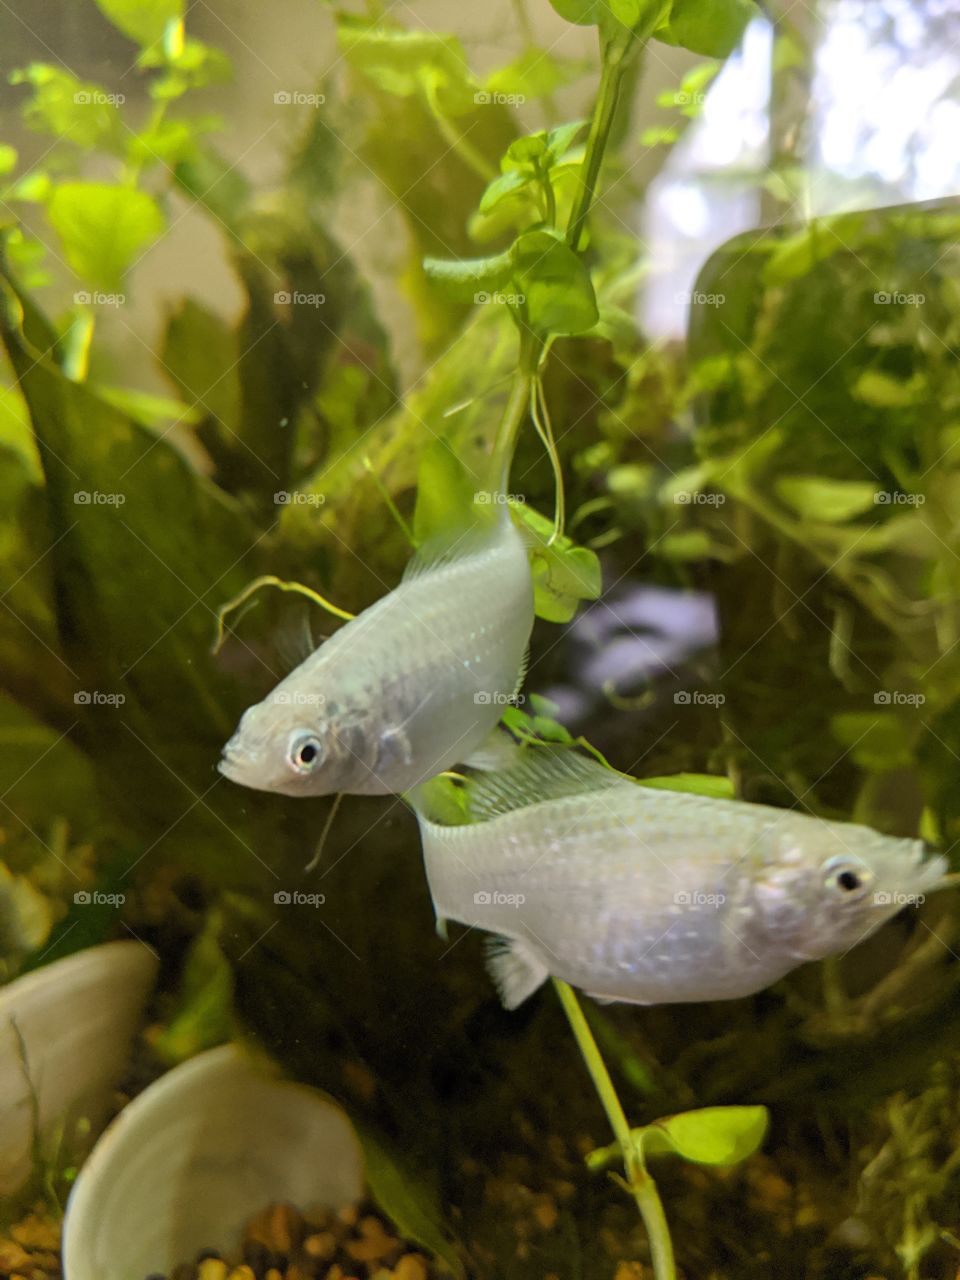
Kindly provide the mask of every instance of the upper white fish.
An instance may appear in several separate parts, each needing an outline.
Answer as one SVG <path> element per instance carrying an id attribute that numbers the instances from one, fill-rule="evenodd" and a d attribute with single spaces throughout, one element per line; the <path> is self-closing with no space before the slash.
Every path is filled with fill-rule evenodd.
<path id="1" fill-rule="evenodd" d="M 249 787 L 299 796 L 334 794 L 384 794 L 401 792 L 471 756 L 492 730 L 521 682 L 534 614 L 532 579 L 525 545 L 504 504 L 499 504 L 498 516 L 441 545 L 425 545 L 411 562 L 399 586 L 339 630 L 258 703 L 246 710 L 218 765 L 229 779 Z"/>
<path id="2" fill-rule="evenodd" d="M 428 878 L 439 922 L 451 919 L 498 935 L 490 965 L 506 1007 L 516 1007 L 551 974 L 601 999 L 645 1004 L 716 1000 L 747 996 L 771 984 L 798 965 L 850 949 L 906 904 L 937 888 L 948 867 L 941 856 L 925 860 L 922 841 L 887 837 L 861 825 L 823 820 L 793 811 L 641 786 L 582 756 L 535 747 L 525 750 L 515 768 L 472 778 L 467 786 L 471 823 L 445 826 L 429 786 L 414 794 Z"/>

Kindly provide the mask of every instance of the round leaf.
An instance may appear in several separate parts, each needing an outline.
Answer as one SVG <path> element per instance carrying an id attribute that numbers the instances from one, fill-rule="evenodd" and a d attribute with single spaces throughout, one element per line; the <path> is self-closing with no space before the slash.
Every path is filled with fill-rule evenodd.
<path id="1" fill-rule="evenodd" d="M 707 1108 L 666 1117 L 635 1133 L 647 1154 L 674 1153 L 691 1162 L 709 1165 L 730 1165 L 738 1163 L 753 1154 L 762 1144 L 768 1126 L 768 1112 L 762 1105 Z"/>
<path id="2" fill-rule="evenodd" d="M 166 225 L 159 207 L 149 195 L 136 189 L 89 182 L 62 183 L 55 191 L 48 206 L 48 215 L 61 240 L 68 262 L 84 281 L 110 291 L 118 290 L 125 274 L 144 249 L 163 234 Z"/>

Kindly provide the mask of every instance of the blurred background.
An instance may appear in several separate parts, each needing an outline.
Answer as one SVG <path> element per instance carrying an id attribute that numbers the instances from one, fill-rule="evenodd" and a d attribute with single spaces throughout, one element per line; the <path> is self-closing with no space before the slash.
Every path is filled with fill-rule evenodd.
<path id="1" fill-rule="evenodd" d="M 284 0 L 268 7 L 208 0 L 0 0 L 0 335 L 0 975 L 13 980 L 113 938 L 135 936 L 158 958 L 160 982 L 123 1088 L 128 1098 L 168 1068 L 239 1035 L 266 1045 L 287 1071 L 340 1100 L 381 1168 L 381 1208 L 434 1253 L 466 1260 L 469 1275 L 632 1280 L 647 1253 L 632 1207 L 613 1184 L 583 1173 L 583 1151 L 607 1139 L 559 1010 L 546 992 L 511 1016 L 495 1000 L 476 933 L 437 939 L 412 816 L 398 798 L 345 800 L 314 872 L 306 873 L 330 805 L 239 790 L 214 771 L 235 721 L 338 623 L 296 594 L 264 591 L 222 620 L 221 610 L 261 574 L 300 583 L 357 612 L 397 583 L 410 551 L 406 528 L 450 490 L 445 456 L 474 462 L 488 450 L 517 356 L 509 307 L 479 292 L 445 293 L 422 262 L 492 256 L 542 217 L 527 191 L 492 199 L 516 139 L 590 116 L 600 69 L 595 28 L 567 23 L 548 0 L 342 5 Z M 652 40 L 628 70 L 586 250 L 600 320 L 585 336 L 556 341 L 543 376 L 567 492 L 566 537 L 547 546 L 555 492 L 549 458 L 527 423 L 510 482 L 532 539 L 538 615 L 526 692 L 514 725 L 563 740 L 583 734 L 618 766 L 643 778 L 692 774 L 690 786 L 860 822 L 954 851 L 960 832 L 960 13 L 952 0 L 724 0 L 696 7 L 684 41 Z M 855 952 L 734 1005 L 588 1011 L 633 1120 L 712 1103 L 769 1104 L 774 1121 L 765 1152 L 735 1172 L 666 1167 L 663 1183 L 686 1277 L 955 1280 L 960 1012 L 956 913 L 947 894 L 902 914 Z M 584 147 L 574 130 L 556 157 L 557 208 L 568 214 Z M 76 1174 L 77 1161 L 49 1157 L 39 1193 L 58 1206 Z M 323 907 L 290 901 L 296 888 L 323 896 Z"/>

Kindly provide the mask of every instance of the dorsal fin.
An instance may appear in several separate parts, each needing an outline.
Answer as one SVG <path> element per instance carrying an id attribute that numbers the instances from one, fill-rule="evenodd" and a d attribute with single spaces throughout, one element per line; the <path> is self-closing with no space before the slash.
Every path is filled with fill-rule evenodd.
<path id="1" fill-rule="evenodd" d="M 512 524 L 508 508 L 500 503 L 497 518 L 482 518 L 456 529 L 430 538 L 422 544 L 407 564 L 403 574 L 403 582 L 410 581 L 436 569 L 460 562 L 484 550 L 502 534 L 505 523 Z"/>
<path id="2" fill-rule="evenodd" d="M 507 770 L 487 773 L 471 778 L 467 787 L 470 817 L 475 821 L 484 821 L 546 800 L 635 785 L 617 772 L 574 750 L 550 747 L 530 746 L 524 750 L 518 763 Z"/>

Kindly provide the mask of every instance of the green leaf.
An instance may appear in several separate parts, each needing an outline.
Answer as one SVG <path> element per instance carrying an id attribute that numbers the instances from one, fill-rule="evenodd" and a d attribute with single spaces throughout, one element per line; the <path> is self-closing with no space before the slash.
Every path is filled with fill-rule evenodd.
<path id="1" fill-rule="evenodd" d="M 484 87 L 492 94 L 516 95 L 520 99 L 540 98 L 550 94 L 579 75 L 581 71 L 575 63 L 563 63 L 538 47 L 526 50 L 517 60 L 489 74 Z"/>
<path id="2" fill-rule="evenodd" d="M 589 271 L 579 256 L 561 239 L 546 230 L 523 233 L 515 243 L 513 281 L 516 293 L 525 298 L 519 309 L 529 327 L 543 334 L 570 336 L 586 332 L 597 323 L 599 313 Z"/>
<path id="3" fill-rule="evenodd" d="M 817 476 L 792 475 L 779 478 L 774 485 L 778 496 L 800 515 L 810 519 L 836 523 L 842 523 L 868 510 L 874 505 L 877 488 L 876 484 L 864 481 L 846 481 Z"/>
<path id="4" fill-rule="evenodd" d="M 184 15 L 184 0 L 94 0 L 98 7 L 117 29 L 129 38 L 145 48 L 163 39 L 169 25 L 182 22 Z"/>
<path id="5" fill-rule="evenodd" d="M 412 1169 L 409 1157 L 404 1161 L 399 1152 L 393 1152 L 362 1116 L 352 1113 L 351 1117 L 364 1153 L 366 1177 L 376 1203 L 383 1208 L 403 1235 L 418 1242 L 447 1263 L 456 1278 L 464 1275 L 463 1264 L 443 1226 L 443 1213 L 437 1189 L 429 1184 L 427 1171 Z"/>
<path id="6" fill-rule="evenodd" d="M 0 144 L 0 176 L 10 173 L 16 166 L 18 158 L 18 154 L 15 148 L 9 145 L 4 144 Z"/>
<path id="7" fill-rule="evenodd" d="M 655 38 L 665 43 L 682 47 L 697 53 L 717 58 L 725 58 L 737 47 L 748 23 L 760 13 L 757 5 L 750 0 L 673 0 L 667 21 L 654 31 Z"/>
<path id="8" fill-rule="evenodd" d="M 163 1060 L 171 1064 L 182 1062 L 200 1052 L 223 1043 L 232 1038 L 234 1031 L 233 998 L 233 973 L 219 945 L 220 922 L 214 914 L 208 921 L 188 952 L 174 1010 L 168 1022 L 152 1040 L 152 1046 Z"/>
<path id="9" fill-rule="evenodd" d="M 602 589 L 602 578 L 599 560 L 593 551 L 575 545 L 565 534 L 550 543 L 553 524 L 525 503 L 513 503 L 513 510 L 532 537 L 531 567 L 535 590 L 535 609 L 538 616 L 550 621 L 567 622 L 573 617 L 580 601 L 597 599 Z"/>
<path id="10" fill-rule="evenodd" d="M 581 25 L 593 25 L 599 21 L 602 7 L 600 0 L 550 0 L 551 5 L 558 14 L 569 22 Z"/>
<path id="11" fill-rule="evenodd" d="M 926 379 L 919 372 L 907 380 L 894 377 L 878 369 L 866 369 L 857 380 L 853 390 L 855 398 L 873 407 L 884 409 L 906 407 L 917 403 L 922 399 L 926 386 Z"/>
<path id="12" fill-rule="evenodd" d="M 707 1108 L 666 1117 L 633 1133 L 647 1154 L 673 1153 L 688 1161 L 700 1164 L 729 1166 L 743 1161 L 755 1152 L 763 1142 L 768 1124 L 768 1112 L 764 1106 L 732 1106 Z"/>
<path id="13" fill-rule="evenodd" d="M 728 777 L 693 773 L 683 773 L 675 775 L 639 779 L 642 786 L 708 796 L 713 798 L 724 799 L 734 799 L 734 787 Z"/>
<path id="14" fill-rule="evenodd" d="M 90 182 L 69 182 L 57 187 L 48 206 L 48 217 L 60 237 L 68 262 L 83 280 L 109 291 L 117 290 L 121 285 L 125 274 L 143 250 L 162 235 L 165 228 L 164 216 L 151 196 L 137 189 Z"/>
<path id="15" fill-rule="evenodd" d="M 479 85 L 471 75 L 463 49 L 457 38 L 428 32 L 370 24 L 361 19 L 342 16 L 338 24 L 338 38 L 350 65 L 365 75 L 386 92 L 404 97 L 430 90 L 436 93 L 443 109 L 456 115 L 474 109 Z"/>
<path id="16" fill-rule="evenodd" d="M 531 176 L 517 169 L 513 169 L 494 178 L 487 187 L 482 196 L 479 205 L 480 214 L 487 214 L 500 205 L 506 200 L 515 197 L 522 191 L 528 187 L 531 181 Z"/>
<path id="17" fill-rule="evenodd" d="M 879 772 L 886 772 L 915 764 L 914 747 L 904 729 L 904 722 L 899 714 L 882 709 L 882 702 L 872 711 L 840 713 L 832 717 L 830 723 L 833 735 L 840 744 L 846 747 L 853 762 L 864 768 Z"/>
<path id="18" fill-rule="evenodd" d="M 481 302 L 489 299 L 476 295 L 496 293 L 508 284 L 513 266 L 512 250 L 490 257 L 457 261 L 432 258 L 424 258 L 423 269 L 427 278 L 438 285 L 450 296 L 461 301 Z"/>
<path id="19" fill-rule="evenodd" d="M 109 94 L 99 85 L 79 79 L 71 73 L 58 67 L 43 63 L 34 63 L 14 72 L 10 76 L 11 83 L 32 85 L 33 92 L 23 111 L 25 122 L 32 129 L 67 139 L 77 146 L 88 149 L 100 147 L 115 151 L 122 148 L 122 129 L 118 107 L 118 96 Z"/>

